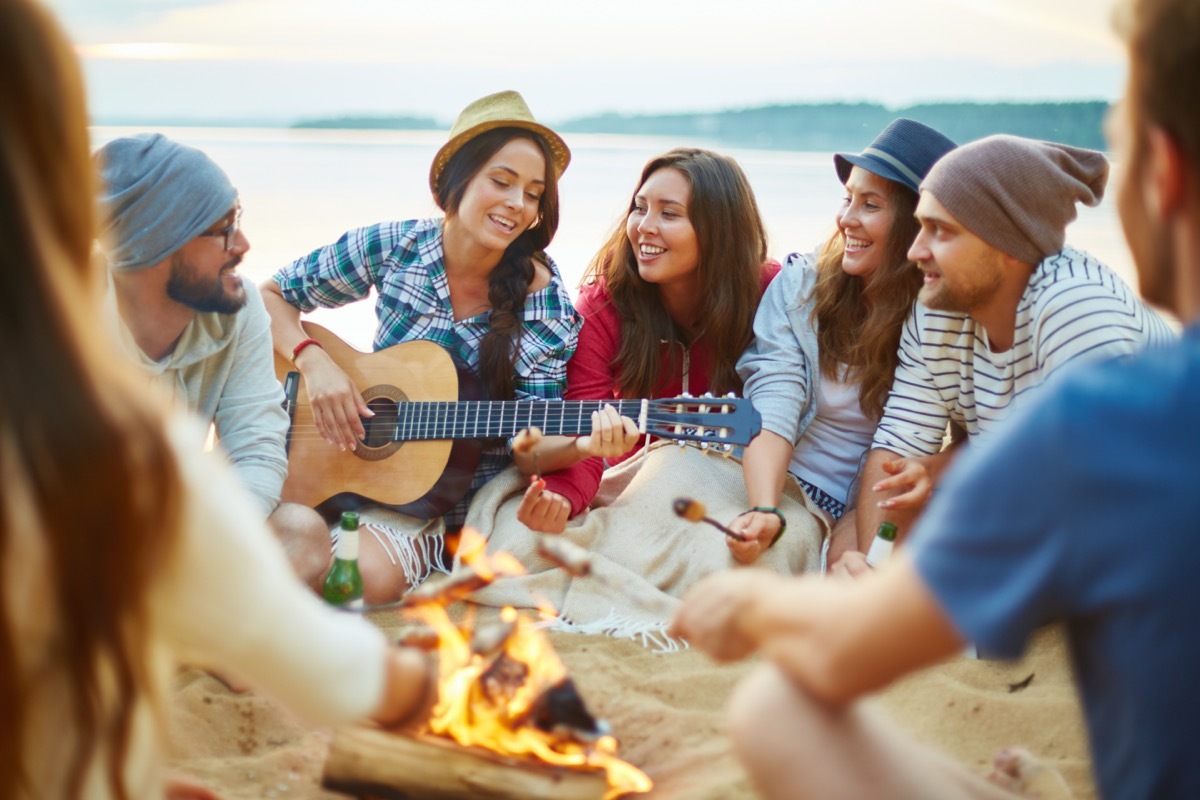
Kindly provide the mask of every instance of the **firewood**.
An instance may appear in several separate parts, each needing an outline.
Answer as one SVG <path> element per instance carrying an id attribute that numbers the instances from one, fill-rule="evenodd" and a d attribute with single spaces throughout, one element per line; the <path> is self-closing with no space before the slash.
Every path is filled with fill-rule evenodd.
<path id="1" fill-rule="evenodd" d="M 555 534 L 543 534 L 539 537 L 537 549 L 538 553 L 566 571 L 571 577 L 583 577 L 591 574 L 592 566 L 591 555 L 587 550 Z"/>
<path id="2" fill-rule="evenodd" d="M 357 796 L 372 796 L 394 800 L 471 800 L 479 798 L 522 800 L 601 800 L 607 791 L 605 771 L 588 768 L 578 769 L 547 764 L 531 759 L 508 757 L 474 747 L 464 747 L 441 737 L 391 732 L 364 726 L 355 726 L 335 730 L 323 776 L 323 787 Z"/>

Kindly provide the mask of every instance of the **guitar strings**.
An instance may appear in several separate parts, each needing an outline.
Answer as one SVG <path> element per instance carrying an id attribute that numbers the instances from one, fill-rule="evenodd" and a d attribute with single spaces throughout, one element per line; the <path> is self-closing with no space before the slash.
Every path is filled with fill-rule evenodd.
<path id="1" fill-rule="evenodd" d="M 540 427 L 549 435 L 585 435 L 591 431 L 583 425 L 591 414 L 607 405 L 614 405 L 620 414 L 624 407 L 642 408 L 642 400 L 599 400 L 595 401 L 408 401 L 399 403 L 394 418 L 386 410 L 383 422 L 363 421 L 368 425 L 380 425 L 387 441 L 421 441 L 469 438 L 502 438 L 524 428 Z M 737 413 L 737 404 L 726 398 L 672 398 L 648 400 L 647 432 L 661 436 L 702 429 L 711 437 L 728 438 L 733 431 L 732 419 L 704 420 L 703 416 L 725 417 Z M 323 440 L 315 423 L 303 424 L 293 422 L 290 428 L 292 441 Z M 490 408 L 496 404 L 502 407 L 493 415 Z M 473 409 L 475 419 L 469 419 L 465 415 Z M 572 421 L 576 424 L 563 431 L 563 426 Z"/>

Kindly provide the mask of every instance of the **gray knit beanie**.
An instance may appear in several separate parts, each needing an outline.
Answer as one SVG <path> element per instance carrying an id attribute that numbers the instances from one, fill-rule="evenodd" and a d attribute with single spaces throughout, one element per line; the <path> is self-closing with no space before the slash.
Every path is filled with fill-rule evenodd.
<path id="1" fill-rule="evenodd" d="M 99 241 L 110 268 L 115 271 L 135 271 L 156 265 L 231 211 L 238 194 L 222 169 L 200 150 L 177 143 L 156 132 L 115 139 L 102 147 L 94 154 L 100 180 L 99 208 L 101 224 Z"/>
<path id="2" fill-rule="evenodd" d="M 1097 151 L 1006 135 L 995 135 L 956 148 L 938 161 L 921 184 L 921 190 L 930 192 L 960 223 L 989 244 L 1024 263 L 1035 264 L 1063 248 L 1066 226 L 1076 217 L 1076 201 L 1092 207 L 1101 202 L 1108 175 L 1108 163 L 1104 155 Z"/>

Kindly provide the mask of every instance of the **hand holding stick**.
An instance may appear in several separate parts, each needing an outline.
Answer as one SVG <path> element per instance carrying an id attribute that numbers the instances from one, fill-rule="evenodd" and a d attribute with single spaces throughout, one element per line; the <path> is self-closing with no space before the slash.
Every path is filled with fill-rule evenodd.
<path id="1" fill-rule="evenodd" d="M 691 498 L 677 498 L 673 503 L 673 509 L 678 516 L 692 522 L 705 522 L 718 529 L 728 537 L 736 541 L 742 542 L 746 541 L 745 536 L 706 516 L 706 508 L 703 503 Z"/>
<path id="2" fill-rule="evenodd" d="M 533 465 L 537 481 L 541 480 L 542 476 L 538 462 L 538 454 L 536 448 L 542 438 L 542 433 L 538 427 L 529 427 L 518 432 L 513 441 L 513 453 L 532 454 Z"/>

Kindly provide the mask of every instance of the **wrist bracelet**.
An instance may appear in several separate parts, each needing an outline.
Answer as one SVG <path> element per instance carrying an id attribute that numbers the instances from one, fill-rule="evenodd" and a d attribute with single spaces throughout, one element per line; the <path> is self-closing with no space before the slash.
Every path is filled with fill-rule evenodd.
<path id="1" fill-rule="evenodd" d="M 774 507 L 762 506 L 754 506 L 745 513 L 757 512 L 774 514 L 779 519 L 780 527 L 778 531 L 768 546 L 768 548 L 773 547 L 786 530 L 787 526 L 787 520 L 783 513 Z"/>
<path id="2" fill-rule="evenodd" d="M 295 366 L 297 358 L 302 351 L 311 345 L 315 345 L 323 350 L 323 347 L 319 341 L 313 338 L 307 338 L 299 342 L 294 348 L 290 360 L 293 366 Z"/>

